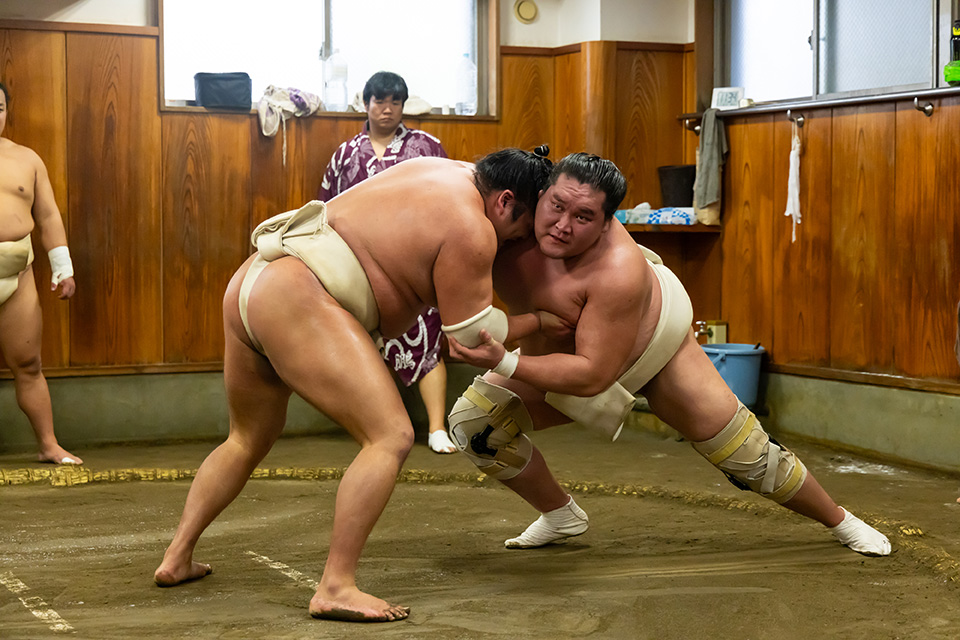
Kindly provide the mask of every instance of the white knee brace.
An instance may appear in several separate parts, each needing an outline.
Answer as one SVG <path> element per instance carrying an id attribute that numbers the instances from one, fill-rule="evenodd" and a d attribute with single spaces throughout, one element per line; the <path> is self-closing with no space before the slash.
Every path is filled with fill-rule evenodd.
<path id="1" fill-rule="evenodd" d="M 706 441 L 692 443 L 695 450 L 723 472 L 733 484 L 744 490 L 751 490 L 780 504 L 789 501 L 799 490 L 806 478 L 807 470 L 797 457 L 770 437 L 761 427 L 754 414 L 741 403 L 733 419 L 714 437 Z"/>
<path id="2" fill-rule="evenodd" d="M 532 421 L 520 397 L 508 389 L 490 383 L 477 376 L 473 383 L 455 403 L 448 418 L 450 436 L 456 446 L 483 472 L 494 478 L 502 480 L 513 478 L 525 468 L 532 455 L 532 444 L 523 431 L 533 429 Z"/>

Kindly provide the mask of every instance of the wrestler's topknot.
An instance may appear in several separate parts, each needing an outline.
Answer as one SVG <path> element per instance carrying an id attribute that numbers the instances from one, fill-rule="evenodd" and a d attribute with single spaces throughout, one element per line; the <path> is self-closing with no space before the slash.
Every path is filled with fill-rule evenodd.
<path id="1" fill-rule="evenodd" d="M 552 164 L 545 156 L 516 148 L 505 148 L 487 155 L 476 163 L 474 177 L 476 185 L 481 194 L 485 196 L 494 191 L 509 190 L 513 192 L 518 204 L 514 211 L 514 220 L 525 213 L 535 211 L 540 192 L 547 186 Z M 543 144 L 539 149 L 547 147 Z"/>

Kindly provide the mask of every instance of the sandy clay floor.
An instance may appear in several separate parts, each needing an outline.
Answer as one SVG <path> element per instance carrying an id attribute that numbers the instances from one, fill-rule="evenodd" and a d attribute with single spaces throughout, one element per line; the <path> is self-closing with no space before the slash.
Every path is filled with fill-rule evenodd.
<path id="1" fill-rule="evenodd" d="M 587 431 L 536 433 L 535 440 L 591 518 L 592 530 L 567 544 L 536 550 L 505 550 L 501 542 L 522 530 L 536 516 L 525 503 L 495 483 L 482 480 L 460 456 L 438 456 L 417 445 L 385 513 L 367 544 L 358 577 L 361 588 L 413 609 L 408 621 L 364 625 L 312 620 L 306 610 L 325 557 L 338 476 L 357 448 L 340 434 L 281 440 L 237 500 L 202 537 L 196 559 L 214 564 L 212 576 L 171 589 L 155 588 L 151 577 L 179 517 L 194 469 L 216 443 L 147 447 L 116 447 L 83 451 L 85 468 L 64 472 L 31 462 L 25 454 L 0 457 L 0 638 L 477 638 L 807 639 L 960 638 L 957 477 L 891 466 L 802 444 L 793 446 L 837 500 L 888 534 L 896 551 L 888 558 L 865 558 L 838 545 L 821 526 L 738 491 L 680 441 L 632 430 L 613 446 Z"/>

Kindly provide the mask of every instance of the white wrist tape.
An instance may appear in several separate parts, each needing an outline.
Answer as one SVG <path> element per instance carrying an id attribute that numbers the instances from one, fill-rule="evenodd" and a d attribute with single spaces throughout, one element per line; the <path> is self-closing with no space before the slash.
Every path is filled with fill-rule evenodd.
<path id="1" fill-rule="evenodd" d="M 68 278 L 73 277 L 74 273 L 72 262 L 70 256 L 68 247 L 64 245 L 53 248 L 48 252 L 48 256 L 51 267 L 53 285 L 58 285 L 64 280 Z"/>
<path id="2" fill-rule="evenodd" d="M 519 353 L 507 351 L 497 365 L 492 371 L 493 372 L 507 378 L 510 378 L 516 370 L 519 362 Z"/>

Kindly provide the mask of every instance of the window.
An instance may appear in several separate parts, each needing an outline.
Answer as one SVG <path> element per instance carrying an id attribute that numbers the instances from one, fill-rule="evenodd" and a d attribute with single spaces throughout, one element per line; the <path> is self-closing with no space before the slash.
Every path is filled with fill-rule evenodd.
<path id="1" fill-rule="evenodd" d="M 194 73 L 245 71 L 251 76 L 255 103 L 268 85 L 294 87 L 320 96 L 327 103 L 344 101 L 325 99 L 325 73 L 346 71 L 347 102 L 355 96 L 374 72 L 386 69 L 404 76 L 411 96 L 419 96 L 432 105 L 436 113 L 463 100 L 464 86 L 459 80 L 465 57 L 479 69 L 478 114 L 490 114 L 487 97 L 496 94 L 485 86 L 493 76 L 488 42 L 491 0 L 289 0 L 281 5 L 268 5 L 250 0 L 161 0 L 161 16 L 164 96 L 167 105 L 190 104 L 194 99 Z"/>
<path id="2" fill-rule="evenodd" d="M 949 32 L 949 7 L 942 17 L 939 0 L 796 0 L 772 2 L 768 0 L 726 0 L 719 4 L 718 26 L 723 30 L 717 35 L 723 51 L 723 76 L 717 84 L 744 87 L 746 97 L 761 101 L 838 97 L 856 95 L 872 95 L 912 89 L 934 88 L 942 84 L 940 71 L 947 60 L 944 47 L 939 41 L 937 30 Z"/>

